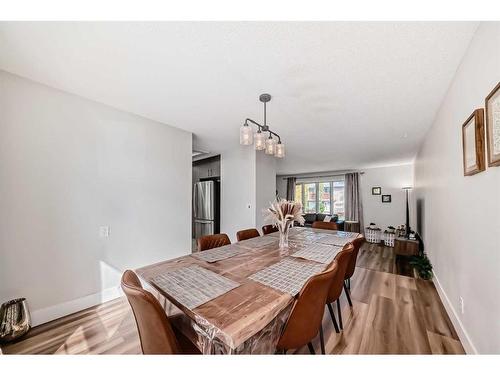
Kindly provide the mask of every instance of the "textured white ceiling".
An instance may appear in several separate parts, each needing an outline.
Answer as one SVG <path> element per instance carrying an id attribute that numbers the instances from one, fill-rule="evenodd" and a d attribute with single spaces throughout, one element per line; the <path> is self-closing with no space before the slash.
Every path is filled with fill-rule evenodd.
<path id="1" fill-rule="evenodd" d="M 95 23 L 19 22 L 0 22 L 0 68 L 60 89 L 180 128 L 194 133 L 194 148 L 217 153 L 229 147 L 238 147 L 238 130 L 246 116 L 262 121 L 262 107 L 258 99 L 259 93 L 268 92 L 274 97 L 268 106 L 268 124 L 281 135 L 287 147 L 287 157 L 277 164 L 280 173 L 349 169 L 408 162 L 412 160 L 425 133 L 431 124 L 442 99 L 477 26 L 475 22 L 215 22 L 162 22 L 154 23 L 120 22 Z"/>

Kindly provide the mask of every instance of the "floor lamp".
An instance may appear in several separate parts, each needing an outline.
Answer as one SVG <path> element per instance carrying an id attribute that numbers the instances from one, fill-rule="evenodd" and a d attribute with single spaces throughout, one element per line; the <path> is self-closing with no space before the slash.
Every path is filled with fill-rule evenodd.
<path id="1" fill-rule="evenodd" d="M 409 209 L 409 193 L 411 189 L 412 191 L 412 187 L 403 187 L 403 190 L 405 190 L 406 196 L 406 218 L 405 229 L 406 231 L 405 236 L 407 239 L 409 238 L 411 229 L 410 228 Z"/>

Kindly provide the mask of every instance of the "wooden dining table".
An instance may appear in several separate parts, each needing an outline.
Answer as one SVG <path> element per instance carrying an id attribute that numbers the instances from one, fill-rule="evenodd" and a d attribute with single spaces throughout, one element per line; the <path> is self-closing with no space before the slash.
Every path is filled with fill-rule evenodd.
<path id="1" fill-rule="evenodd" d="M 357 233 L 342 232 L 301 227 L 295 227 L 290 230 L 288 248 L 279 249 L 279 232 L 235 243 L 218 249 L 216 255 L 228 253 L 225 259 L 209 262 L 192 254 L 139 268 L 136 272 L 144 283 L 145 287 L 157 297 L 176 328 L 187 337 L 205 354 L 270 354 L 275 352 L 276 345 L 290 312 L 295 296 L 251 279 L 256 273 L 286 259 L 292 259 L 305 265 L 321 264 L 315 261 L 294 257 L 293 254 L 315 243 L 319 243 L 326 236 L 343 238 L 350 242 L 357 237 Z M 188 306 L 165 287 L 161 287 L 156 280 L 163 275 L 191 266 L 197 266 L 221 276 L 239 285 L 229 291 L 193 308 Z M 329 245 L 333 256 L 342 249 L 342 246 Z M 327 264 L 322 264 L 319 270 L 326 268 Z"/>

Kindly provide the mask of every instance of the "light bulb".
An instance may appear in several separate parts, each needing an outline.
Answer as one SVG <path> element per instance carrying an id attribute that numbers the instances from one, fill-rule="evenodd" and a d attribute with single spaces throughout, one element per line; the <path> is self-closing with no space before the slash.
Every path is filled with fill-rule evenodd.
<path id="1" fill-rule="evenodd" d="M 254 134 L 254 139 L 255 149 L 258 150 L 264 150 L 266 146 L 265 145 L 265 134 L 260 131 L 259 131 Z"/>
<path id="2" fill-rule="evenodd" d="M 243 145 L 251 145 L 253 142 L 253 132 L 251 127 L 247 125 L 243 125 L 240 129 L 240 144 Z"/>
<path id="3" fill-rule="evenodd" d="M 268 138 L 265 143 L 265 153 L 269 155 L 274 155 L 276 146 L 276 140 L 275 140 L 272 138 Z"/>
<path id="4" fill-rule="evenodd" d="M 280 158 L 284 158 L 285 154 L 285 145 L 281 143 L 278 143 L 276 146 L 275 153 L 275 157 Z"/>

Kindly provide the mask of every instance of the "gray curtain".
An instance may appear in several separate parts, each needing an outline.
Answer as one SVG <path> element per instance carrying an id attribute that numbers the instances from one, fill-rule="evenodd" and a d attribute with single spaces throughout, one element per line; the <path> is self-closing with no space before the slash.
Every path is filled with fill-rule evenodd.
<path id="1" fill-rule="evenodd" d="M 359 173 L 347 173 L 345 176 L 345 220 L 350 221 L 358 221 L 360 228 L 360 233 L 364 233 L 363 216 L 363 210 L 361 198 L 360 184 L 359 177 Z"/>
<path id="2" fill-rule="evenodd" d="M 289 201 L 293 201 L 295 197 L 295 193 L 296 179 L 295 177 L 288 177 L 287 180 L 287 186 L 286 199 Z"/>

